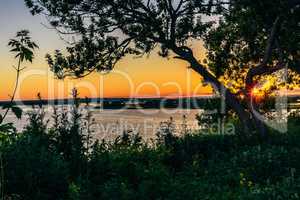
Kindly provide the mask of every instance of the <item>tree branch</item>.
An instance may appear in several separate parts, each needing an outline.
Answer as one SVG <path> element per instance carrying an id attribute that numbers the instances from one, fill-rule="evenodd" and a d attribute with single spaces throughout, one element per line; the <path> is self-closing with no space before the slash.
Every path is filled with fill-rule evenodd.
<path id="1" fill-rule="evenodd" d="M 280 22 L 280 17 L 277 17 L 273 25 L 268 41 L 265 51 L 264 56 L 262 61 L 259 65 L 255 67 L 250 69 L 247 74 L 245 82 L 247 90 L 251 90 L 253 83 L 253 78 L 258 75 L 261 75 L 271 73 L 273 71 L 272 69 L 267 67 L 267 64 L 269 61 L 273 51 L 275 42 L 276 40 L 276 35 L 278 31 Z M 275 67 L 274 70 L 276 69 Z"/>

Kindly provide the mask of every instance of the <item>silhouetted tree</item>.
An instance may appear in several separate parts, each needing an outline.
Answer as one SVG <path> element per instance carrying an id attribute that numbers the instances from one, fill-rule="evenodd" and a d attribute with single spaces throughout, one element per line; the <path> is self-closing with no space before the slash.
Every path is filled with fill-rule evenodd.
<path id="1" fill-rule="evenodd" d="M 14 103 L 16 93 L 19 85 L 19 79 L 21 71 L 25 68 L 22 68 L 22 63 L 25 61 L 32 62 L 34 58 L 34 53 L 33 51 L 39 46 L 34 42 L 32 41 L 28 31 L 26 30 L 22 30 L 18 32 L 17 32 L 16 36 L 14 39 L 10 39 L 8 46 L 12 48 L 11 49 L 10 51 L 14 53 L 15 57 L 18 61 L 17 67 L 13 67 L 16 71 L 16 78 L 15 85 L 13 91 L 13 93 L 11 94 L 9 103 L 8 103 L 2 107 L 6 110 L 3 115 L 0 115 L 0 126 L 2 122 L 3 122 L 7 115 L 10 110 L 15 114 L 17 118 L 21 118 L 22 112 L 22 110 Z"/>
<path id="2" fill-rule="evenodd" d="M 54 57 L 47 55 L 48 62 L 52 70 L 60 77 L 70 76 L 81 77 L 96 71 L 110 71 L 121 58 L 129 54 L 140 55 L 151 52 L 158 45 L 160 49 L 159 56 L 168 57 L 172 53 L 177 58 L 188 62 L 191 69 L 202 75 L 205 81 L 211 83 L 226 100 L 227 105 L 235 111 L 247 132 L 262 125 L 256 122 L 255 116 L 249 107 L 243 105 L 237 95 L 226 88 L 224 83 L 220 79 L 222 73 L 232 64 L 229 59 L 235 45 L 240 43 L 247 47 L 253 43 L 261 44 L 254 54 L 250 54 L 248 59 L 255 63 L 259 63 L 261 59 L 254 56 L 263 56 L 262 67 L 271 61 L 271 55 L 274 49 L 278 27 L 288 23 L 287 19 L 292 18 L 296 21 L 295 14 L 298 10 L 299 0 L 282 1 L 278 0 L 274 1 L 270 0 L 263 1 L 235 0 L 116 0 L 24 0 L 33 14 L 44 13 L 54 28 L 61 34 L 76 34 L 81 39 L 67 48 L 69 54 L 65 57 L 60 51 L 56 51 Z M 208 54 L 208 65 L 199 61 L 194 55 L 192 50 L 186 43 L 192 39 L 201 39 L 207 42 Z M 247 43 L 248 29 L 259 24 L 258 34 L 251 37 L 251 44 Z M 251 84 L 252 77 L 261 73 L 260 67 L 254 67 L 249 72 L 247 78 L 247 85 Z M 242 24 L 240 34 L 235 34 L 235 24 L 238 28 Z M 232 22 L 231 30 L 226 32 L 226 24 Z M 292 30 L 290 26 L 286 25 L 285 33 Z M 238 58 L 246 59 L 247 55 L 239 54 Z M 265 53 L 259 50 L 265 46 Z M 238 59 L 237 63 L 244 64 Z M 273 14 L 266 18 L 269 13 Z M 289 44 L 294 41 L 288 40 Z M 247 14 L 249 9 L 251 13 Z"/>
<path id="3" fill-rule="evenodd" d="M 288 70 L 282 73 L 288 73 L 282 85 L 278 79 L 270 83 L 270 89 L 275 89 L 279 86 L 285 87 L 290 83 L 289 87 L 294 88 L 292 87 L 300 83 L 295 74 L 300 72 L 300 0 L 267 0 L 261 1 L 243 0 L 230 1 L 230 5 L 226 11 L 222 11 L 219 26 L 210 30 L 209 34 L 205 39 L 205 44 L 208 50 L 208 64 L 213 71 L 224 79 L 222 82 L 236 94 L 241 94 L 245 97 L 249 113 L 252 117 L 256 126 L 253 127 L 260 129 L 261 134 L 265 134 L 265 127 L 264 123 L 255 117 L 255 112 L 260 112 L 256 102 L 252 101 L 253 89 L 259 81 L 263 80 L 271 74 L 274 78 L 274 73 L 288 69 Z M 233 79 L 236 79 L 237 86 L 233 86 Z"/>

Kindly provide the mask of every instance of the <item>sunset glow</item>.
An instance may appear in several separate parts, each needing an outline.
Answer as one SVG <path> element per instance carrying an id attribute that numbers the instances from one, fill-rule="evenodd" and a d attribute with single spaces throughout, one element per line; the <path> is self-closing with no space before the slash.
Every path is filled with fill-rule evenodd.
<path id="1" fill-rule="evenodd" d="M 5 28 L 0 30 L 0 60 L 1 58 L 0 68 L 1 74 L 6 76 L 0 79 L 0 100 L 7 100 L 11 94 L 15 79 L 15 71 L 12 66 L 17 64 L 13 54 L 9 50 L 7 44 L 9 39 L 14 37 L 14 34 L 21 29 L 28 29 L 32 34 L 32 38 L 41 48 L 35 52 L 35 58 L 33 63 L 24 63 L 26 68 L 21 74 L 21 80 L 17 94 L 15 99 L 35 99 L 39 91 L 43 97 L 52 99 L 69 97 L 69 93 L 73 87 L 78 87 L 81 96 L 96 97 L 111 97 L 170 96 L 193 96 L 212 93 L 210 87 L 203 87 L 201 83 L 201 77 L 187 68 L 188 64 L 184 62 L 173 58 L 167 59 L 159 57 L 156 51 L 150 55 L 139 58 L 127 57 L 122 60 L 112 72 L 106 75 L 95 73 L 85 78 L 76 80 L 55 80 L 52 72 L 49 71 L 48 66 L 44 58 L 47 53 L 53 53 L 55 49 L 64 49 L 66 44 L 54 30 L 47 29 L 41 22 L 46 23 L 41 17 L 33 17 L 21 2 L 17 0 L 8 1 L 6 7 L 0 7 L 0 18 L 10 18 L 12 23 L 8 24 L 3 20 L 0 25 Z M 199 59 L 203 59 L 205 55 L 201 42 L 194 42 L 190 43 L 194 48 L 196 55 Z"/>

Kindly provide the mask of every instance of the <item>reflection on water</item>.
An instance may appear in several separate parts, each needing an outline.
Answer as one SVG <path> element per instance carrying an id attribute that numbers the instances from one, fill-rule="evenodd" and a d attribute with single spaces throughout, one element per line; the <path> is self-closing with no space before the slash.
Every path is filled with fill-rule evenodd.
<path id="1" fill-rule="evenodd" d="M 161 123 L 171 119 L 172 118 L 178 133 L 183 129 L 195 130 L 200 128 L 196 119 L 196 115 L 204 112 L 204 110 L 198 109 L 126 109 L 122 110 L 112 109 L 93 109 L 91 111 L 94 122 L 91 128 L 95 139 L 114 139 L 125 131 L 131 131 L 135 133 L 139 133 L 144 139 L 154 138 Z M 286 124 L 288 114 L 296 109 L 289 109 L 289 112 L 279 112 L 271 111 L 261 117 L 270 127 L 277 129 L 284 130 L 281 126 Z M 6 122 L 13 122 L 16 128 L 20 131 L 28 124 L 28 116 L 26 113 L 32 111 L 32 107 L 28 106 L 21 106 L 24 114 L 21 120 L 17 120 L 15 116 L 10 112 L 5 121 Z M 46 114 L 45 121 L 49 121 L 47 125 L 51 126 L 52 121 L 51 117 L 53 113 L 53 106 L 43 106 Z M 218 131 L 225 127 L 221 124 L 210 124 L 212 130 L 215 126 Z M 81 107 L 80 109 L 84 117 L 87 111 L 86 107 Z M 70 106 L 63 106 L 66 110 L 70 109 Z M 211 131 L 215 134 L 215 129 Z M 89 107 L 93 108 L 96 106 L 91 106 Z M 62 108 L 60 105 L 58 108 Z M 4 111 L 0 111 L 0 113 Z"/>
<path id="2" fill-rule="evenodd" d="M 114 138 L 119 135 L 125 131 L 132 131 L 139 134 L 145 138 L 152 138 L 154 137 L 161 122 L 166 121 L 172 119 L 178 131 L 186 124 L 188 129 L 196 129 L 198 125 L 196 118 L 196 114 L 201 113 L 201 110 L 191 109 L 145 109 L 109 110 L 107 109 L 103 110 L 99 110 L 95 109 L 91 110 L 93 118 L 95 122 L 92 126 L 93 133 L 95 138 L 100 139 L 109 139 Z M 13 114 L 10 112 L 5 121 L 6 122 L 13 122 L 17 129 L 20 131 L 28 124 L 28 116 L 24 114 L 21 120 L 17 120 Z M 46 113 L 45 121 L 49 121 L 49 127 L 52 121 L 51 117 L 53 113 L 53 106 L 45 106 L 44 109 Z M 24 112 L 25 113 L 32 111 L 32 107 L 28 106 L 21 106 Z M 85 116 L 86 109 L 82 107 L 81 111 Z M 69 106 L 65 106 L 66 109 L 70 108 Z"/>

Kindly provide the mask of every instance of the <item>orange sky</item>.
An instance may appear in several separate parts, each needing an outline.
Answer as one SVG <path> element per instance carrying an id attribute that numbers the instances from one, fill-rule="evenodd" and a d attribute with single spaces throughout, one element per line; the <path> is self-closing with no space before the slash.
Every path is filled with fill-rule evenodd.
<path id="1" fill-rule="evenodd" d="M 180 60 L 160 58 L 155 51 L 148 57 L 136 59 L 128 56 L 122 60 L 112 72 L 106 75 L 101 75 L 97 73 L 83 79 L 73 80 L 55 80 L 52 73 L 49 70 L 44 57 L 46 53 L 51 53 L 56 49 L 64 49 L 65 44 L 54 31 L 46 28 L 42 23 L 46 24 L 42 17 L 32 16 L 25 7 L 22 0 L 6 0 L 5 6 L 0 6 L 0 27 L 4 27 L 0 30 L 0 91 L 0 100 L 7 100 L 12 91 L 15 78 L 15 72 L 11 65 L 16 65 L 16 61 L 10 52 L 7 43 L 10 38 L 13 38 L 16 32 L 22 29 L 29 29 L 34 40 L 41 47 L 36 53 L 36 57 L 33 64 L 25 63 L 26 69 L 22 72 L 20 85 L 16 99 L 35 99 L 37 93 L 40 92 L 44 98 L 63 98 L 68 97 L 71 90 L 74 86 L 78 88 L 81 96 L 96 97 L 102 97 L 155 96 L 185 96 L 207 94 L 211 90 L 207 87 L 202 87 L 201 82 L 201 77 L 187 68 L 188 64 Z M 194 42 L 192 46 L 198 58 L 204 58 L 204 52 L 200 42 Z"/>
<path id="2" fill-rule="evenodd" d="M 16 32 L 25 28 L 30 31 L 33 39 L 41 48 L 35 52 L 35 58 L 33 63 L 24 63 L 26 70 L 22 71 L 19 89 L 17 93 L 16 99 L 35 99 L 38 92 L 40 92 L 43 98 L 65 98 L 70 96 L 70 91 L 75 87 L 79 88 L 80 96 L 97 97 L 140 97 L 179 96 L 190 96 L 207 94 L 211 94 L 211 88 L 202 86 L 200 76 L 188 68 L 188 64 L 182 61 L 174 59 L 167 59 L 159 57 L 155 51 L 148 57 L 136 59 L 129 56 L 120 61 L 115 69 L 110 73 L 106 75 L 95 73 L 83 79 L 71 80 L 55 80 L 46 63 L 45 56 L 48 53 L 52 53 L 57 49 L 64 49 L 66 45 L 60 38 L 55 31 L 44 26 L 48 24 L 42 16 L 32 16 L 24 4 L 23 0 L 2 0 L 0 9 L 0 100 L 7 100 L 13 89 L 15 78 L 15 71 L 12 66 L 17 64 L 13 54 L 9 50 L 7 44 L 10 38 L 13 38 Z M 197 41 L 193 41 L 191 46 L 197 58 L 202 59 L 206 56 L 201 42 Z M 300 90 L 290 92 L 292 94 L 299 94 Z"/>
<path id="3" fill-rule="evenodd" d="M 34 99 L 37 93 L 40 92 L 44 98 L 63 98 L 69 96 L 71 89 L 75 87 L 79 89 L 81 96 L 98 97 L 125 97 L 132 96 L 136 97 L 163 96 L 185 96 L 206 94 L 210 92 L 210 89 L 201 85 L 201 77 L 188 68 L 185 62 L 173 59 L 169 59 L 160 58 L 155 52 L 147 58 L 133 58 L 129 56 L 120 61 L 116 68 L 108 74 L 103 75 L 99 73 L 95 73 L 85 78 L 73 80 L 68 79 L 64 80 L 57 80 L 53 78 L 53 74 L 49 70 L 44 60 L 43 56 L 38 56 L 35 60 L 33 64 L 25 63 L 26 69 L 21 73 L 20 84 L 17 94 L 17 99 Z M 15 63 L 11 55 L 7 54 L 8 59 L 1 59 L 1 74 L 0 85 L 1 89 L 0 100 L 6 99 L 12 90 L 15 77 L 15 73 L 10 63 Z M 199 57 L 202 55 L 200 51 Z"/>

